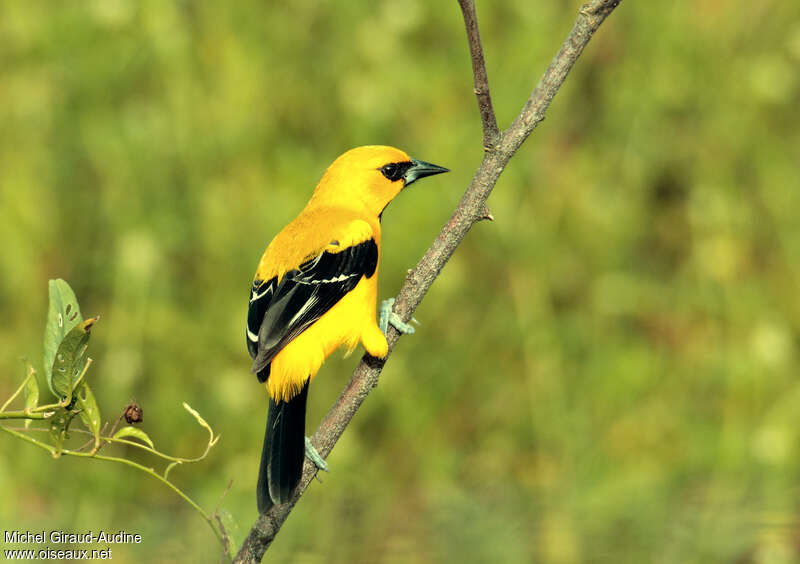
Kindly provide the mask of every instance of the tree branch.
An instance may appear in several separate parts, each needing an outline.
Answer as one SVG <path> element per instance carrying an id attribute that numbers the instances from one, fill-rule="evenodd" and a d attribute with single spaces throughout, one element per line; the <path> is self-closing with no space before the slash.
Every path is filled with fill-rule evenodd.
<path id="1" fill-rule="evenodd" d="M 483 145 L 485 150 L 491 150 L 497 141 L 499 134 L 498 126 L 492 104 L 488 79 L 475 9 L 474 0 L 458 0 L 464 20 L 471 58 L 474 81 L 474 92 L 477 98 L 483 131 Z"/>
<path id="2" fill-rule="evenodd" d="M 545 114 L 552 100 L 574 64 L 594 34 L 606 18 L 623 0 L 594 0 L 583 5 L 570 33 L 530 96 L 522 110 L 507 130 L 503 134 L 503 150 L 513 155 L 539 123 L 544 120 Z"/>
<path id="3" fill-rule="evenodd" d="M 603 21 L 622 0 L 593 0 L 583 5 L 574 26 L 518 116 L 508 129 L 498 134 L 496 119 L 493 112 L 473 0 L 459 0 L 465 23 L 472 58 L 475 88 L 483 126 L 485 154 L 482 162 L 453 214 L 415 268 L 410 271 L 396 299 L 394 310 L 405 321 L 409 320 L 428 290 L 471 227 L 478 221 L 491 218 L 486 201 L 509 160 L 544 117 L 550 103 L 581 53 Z M 369 392 L 377 386 L 379 376 L 386 361 L 365 355 L 355 370 L 349 382 L 312 437 L 312 442 L 323 458 L 327 457 Z M 316 467 L 306 459 L 301 482 L 288 503 L 273 507 L 266 513 L 259 516 L 235 559 L 235 563 L 259 563 L 281 526 L 316 474 Z M 390 325 L 387 336 L 390 355 L 399 338 L 399 333 Z"/>

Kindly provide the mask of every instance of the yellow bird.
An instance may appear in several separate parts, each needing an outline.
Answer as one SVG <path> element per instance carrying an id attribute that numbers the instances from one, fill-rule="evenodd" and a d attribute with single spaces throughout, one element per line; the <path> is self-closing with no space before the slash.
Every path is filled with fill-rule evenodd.
<path id="1" fill-rule="evenodd" d="M 248 350 L 253 360 L 252 370 L 267 388 L 270 401 L 257 488 L 258 509 L 263 513 L 273 505 L 287 502 L 301 477 L 305 450 L 320 468 L 327 466 L 305 440 L 305 416 L 308 387 L 324 361 L 336 348 L 345 347 L 349 354 L 360 341 L 370 355 L 381 358 L 387 356 L 388 346 L 384 333 L 388 321 L 404 333 L 414 331 L 391 312 L 391 299 L 381 309 L 381 326 L 376 323 L 377 275 L 381 246 L 381 215 L 388 204 L 403 188 L 424 177 L 449 171 L 445 168 L 411 158 L 401 150 L 386 146 L 363 146 L 344 153 L 328 168 L 303 211 L 272 240 L 258 264 L 250 296 L 246 333 Z"/>

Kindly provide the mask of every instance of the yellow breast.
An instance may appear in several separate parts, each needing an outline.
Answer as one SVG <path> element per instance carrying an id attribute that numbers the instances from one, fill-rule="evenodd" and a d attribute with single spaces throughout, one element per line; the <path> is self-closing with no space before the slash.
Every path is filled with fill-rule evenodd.
<path id="1" fill-rule="evenodd" d="M 367 351 L 374 356 L 383 357 L 387 355 L 387 344 L 385 338 L 375 324 L 377 285 L 377 271 L 370 279 L 363 278 L 355 288 L 345 296 L 321 318 L 283 348 L 272 361 L 267 386 L 270 396 L 277 400 L 286 401 L 298 393 L 307 379 L 313 379 L 319 370 L 325 359 L 339 347 L 346 347 L 346 354 L 350 354 L 361 340 Z"/>

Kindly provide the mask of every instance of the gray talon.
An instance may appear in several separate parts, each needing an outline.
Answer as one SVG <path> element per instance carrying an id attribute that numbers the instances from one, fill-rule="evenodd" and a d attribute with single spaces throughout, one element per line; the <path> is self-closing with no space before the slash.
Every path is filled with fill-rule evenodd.
<path id="1" fill-rule="evenodd" d="M 327 463 L 319 454 L 313 446 L 311 442 L 309 437 L 305 437 L 305 454 L 319 470 L 322 470 L 327 472 L 329 471 L 329 467 Z"/>
<path id="2" fill-rule="evenodd" d="M 381 303 L 379 310 L 379 327 L 385 336 L 389 323 L 402 334 L 411 334 L 415 333 L 415 328 L 411 325 L 402 321 L 398 315 L 392 309 L 395 302 L 395 298 L 388 298 Z M 412 321 L 418 324 L 420 323 L 412 317 Z"/>

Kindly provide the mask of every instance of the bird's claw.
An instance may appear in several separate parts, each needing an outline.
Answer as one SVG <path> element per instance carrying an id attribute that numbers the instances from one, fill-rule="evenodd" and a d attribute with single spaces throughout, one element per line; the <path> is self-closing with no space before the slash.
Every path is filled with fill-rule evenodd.
<path id="1" fill-rule="evenodd" d="M 329 471 L 329 467 L 326 461 L 324 460 L 313 446 L 309 437 L 305 437 L 305 454 L 314 465 L 320 470 L 327 472 Z"/>
<path id="2" fill-rule="evenodd" d="M 389 323 L 402 334 L 414 334 L 415 328 L 408 323 L 403 322 L 401 318 L 393 310 L 393 306 L 395 302 L 395 298 L 388 298 L 382 302 L 379 311 L 379 327 L 385 336 Z M 411 321 L 417 324 L 421 324 L 416 319 L 412 318 Z"/>

